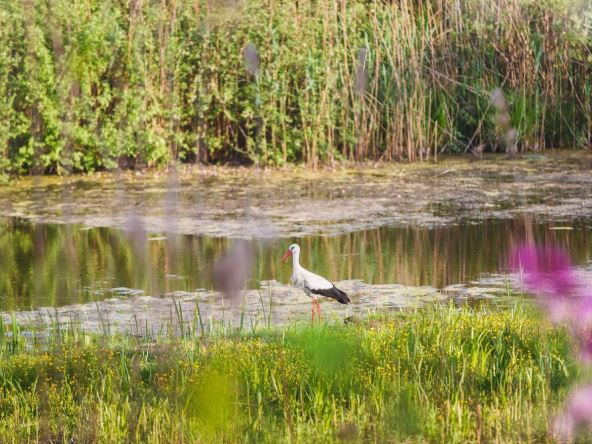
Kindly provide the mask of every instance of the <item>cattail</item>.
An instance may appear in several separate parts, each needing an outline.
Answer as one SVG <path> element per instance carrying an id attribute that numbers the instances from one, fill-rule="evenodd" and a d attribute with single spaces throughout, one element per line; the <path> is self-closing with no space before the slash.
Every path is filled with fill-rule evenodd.
<path id="1" fill-rule="evenodd" d="M 238 301 L 241 292 L 245 287 L 246 283 L 252 272 L 253 256 L 253 250 L 251 242 L 242 239 L 236 241 L 232 247 L 218 260 L 214 268 L 213 275 L 214 283 L 217 290 L 221 292 L 232 302 Z"/>
<path id="2" fill-rule="evenodd" d="M 501 140 L 508 155 L 513 155 L 517 153 L 518 132 L 511 124 L 511 117 L 509 111 L 509 106 L 501 88 L 495 88 L 490 97 L 490 101 L 496 112 L 494 119 L 494 123 L 496 128 L 496 132 Z"/>
<path id="3" fill-rule="evenodd" d="M 366 64 L 367 61 L 368 49 L 367 47 L 363 47 L 358 51 L 358 55 L 356 71 L 355 90 L 358 95 L 363 95 L 366 91 L 368 80 L 368 76 Z"/>
<path id="4" fill-rule="evenodd" d="M 248 43 L 245 48 L 243 54 L 246 69 L 249 74 L 256 77 L 258 76 L 259 72 L 260 63 L 259 56 L 256 46 L 252 43 Z"/>
<path id="5" fill-rule="evenodd" d="M 127 237 L 135 253 L 139 257 L 143 257 L 146 251 L 147 239 L 147 232 L 140 217 L 136 214 L 132 214 L 126 219 L 124 229 Z"/>

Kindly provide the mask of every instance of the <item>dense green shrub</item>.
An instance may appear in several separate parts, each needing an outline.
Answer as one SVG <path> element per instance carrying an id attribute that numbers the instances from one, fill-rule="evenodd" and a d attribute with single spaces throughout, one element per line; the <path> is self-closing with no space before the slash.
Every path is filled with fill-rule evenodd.
<path id="1" fill-rule="evenodd" d="M 101 169 L 163 165 L 174 160 L 279 164 L 302 161 L 312 165 L 336 159 L 422 159 L 479 145 L 496 149 L 500 142 L 494 127 L 489 97 L 493 88 L 502 87 L 509 102 L 512 124 L 517 130 L 520 149 L 587 145 L 592 139 L 592 36 L 586 3 L 563 0 L 452 1 L 448 0 L 399 1 L 257 0 L 214 1 L 194 0 L 129 1 L 103 0 L 0 0 L 0 168 L 6 173 L 63 173 Z M 247 72 L 242 52 L 250 42 L 258 48 L 259 71 Z"/>

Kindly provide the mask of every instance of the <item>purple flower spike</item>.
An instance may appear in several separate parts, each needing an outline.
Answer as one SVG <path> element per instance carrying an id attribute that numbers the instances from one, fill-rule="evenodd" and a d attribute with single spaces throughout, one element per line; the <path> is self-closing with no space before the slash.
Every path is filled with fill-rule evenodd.
<path id="1" fill-rule="evenodd" d="M 579 429 L 592 426 L 592 384 L 574 391 L 568 400 L 564 412 L 555 419 L 552 430 L 553 436 L 560 442 L 572 442 L 575 434 Z"/>
<path id="2" fill-rule="evenodd" d="M 554 299 L 562 299 L 569 298 L 578 287 L 579 284 L 572 267 L 569 258 L 565 252 L 557 248 L 540 248 L 529 246 L 516 249 L 512 256 L 511 265 L 519 270 L 523 275 L 523 281 L 527 290 Z"/>
<path id="3" fill-rule="evenodd" d="M 570 332 L 579 346 L 581 358 L 587 361 L 592 361 L 592 296 L 592 290 L 589 284 L 582 281 L 577 275 L 566 252 L 558 248 L 546 247 L 538 247 L 527 245 L 515 249 L 510 258 L 510 264 L 521 276 L 524 289 L 536 295 L 539 301 L 548 314 L 551 320 L 555 322 L 567 322 Z"/>
<path id="4" fill-rule="evenodd" d="M 558 248 L 527 246 L 514 249 L 509 264 L 520 273 L 524 289 L 534 294 L 553 321 L 566 323 L 569 331 L 578 347 L 580 358 L 586 362 L 592 362 L 592 290 L 590 285 L 579 278 L 566 253 Z M 563 413 L 554 420 L 551 433 L 558 442 L 573 442 L 575 435 L 581 428 L 592 427 L 592 385 L 588 385 L 573 392 L 567 402 Z"/>

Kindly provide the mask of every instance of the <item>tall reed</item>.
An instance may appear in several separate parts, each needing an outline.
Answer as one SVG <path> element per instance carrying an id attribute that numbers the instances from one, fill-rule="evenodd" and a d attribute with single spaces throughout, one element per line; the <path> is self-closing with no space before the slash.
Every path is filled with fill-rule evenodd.
<path id="1" fill-rule="evenodd" d="M 0 168 L 7 173 L 92 171 L 97 169 L 162 165 L 172 161 L 277 164 L 302 161 L 312 166 L 341 159 L 435 159 L 439 153 L 463 151 L 481 145 L 494 151 L 500 144 L 489 99 L 494 88 L 501 88 L 508 99 L 512 127 L 517 129 L 517 147 L 522 150 L 550 147 L 585 147 L 592 140 L 592 13 L 587 3 L 567 0 L 462 0 L 335 1 L 321 0 L 162 0 L 158 2 L 98 0 L 30 2 L 26 0 L 4 0 L 0 20 Z M 256 75 L 250 73 L 243 56 L 246 47 L 256 49 L 259 63 Z"/>

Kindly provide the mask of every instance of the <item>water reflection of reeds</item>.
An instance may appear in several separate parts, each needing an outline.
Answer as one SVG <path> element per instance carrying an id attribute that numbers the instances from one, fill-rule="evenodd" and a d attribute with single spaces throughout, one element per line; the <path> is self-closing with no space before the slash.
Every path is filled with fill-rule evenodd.
<path id="1" fill-rule="evenodd" d="M 124 231 L 105 228 L 84 229 L 78 226 L 50 225 L 37 225 L 15 220 L 2 222 L 0 233 L 0 308 L 7 310 L 87 302 L 110 296 L 109 288 L 124 287 L 143 290 L 145 294 L 156 296 L 171 292 L 213 287 L 211 279 L 212 264 L 230 247 L 228 239 L 196 236 L 180 236 L 173 242 L 162 239 L 148 240 L 144 250 L 138 250 Z M 551 230 L 551 225 L 533 223 L 528 217 L 511 220 L 487 221 L 432 228 L 394 227 L 369 230 L 332 237 L 310 237 L 278 240 L 267 247 L 255 242 L 255 260 L 253 278 L 248 285 L 255 288 L 260 280 L 274 279 L 286 283 L 290 278 L 291 266 L 279 263 L 281 252 L 295 239 L 303 248 L 303 265 L 334 280 L 359 279 L 372 284 L 395 283 L 407 285 L 429 285 L 438 287 L 470 281 L 482 273 L 504 271 L 504 261 L 513 245 L 521 240 L 532 239 L 539 244 L 558 244 L 570 252 L 575 263 L 581 264 L 591 260 L 592 242 L 585 224 L 575 225 L 573 230 Z"/>

